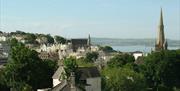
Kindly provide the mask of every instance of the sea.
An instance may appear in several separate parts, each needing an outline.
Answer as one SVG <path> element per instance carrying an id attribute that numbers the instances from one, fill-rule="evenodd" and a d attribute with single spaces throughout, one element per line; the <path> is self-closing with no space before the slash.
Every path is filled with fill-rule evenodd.
<path id="1" fill-rule="evenodd" d="M 145 46 L 138 45 L 136 46 L 111 46 L 114 50 L 124 52 L 131 52 L 140 51 L 145 53 L 149 53 L 155 49 L 155 47 Z M 168 47 L 169 50 L 175 50 L 180 49 L 180 47 Z"/>
<path id="2" fill-rule="evenodd" d="M 146 53 L 148 53 L 154 50 L 155 48 L 155 39 L 120 39 L 104 38 L 91 38 L 91 40 L 92 44 L 96 45 L 105 46 L 111 46 L 114 50 L 124 52 L 129 52 L 140 51 Z M 170 39 L 166 40 L 168 41 L 168 49 L 171 50 L 175 50 L 180 49 L 180 40 L 175 40 Z"/>

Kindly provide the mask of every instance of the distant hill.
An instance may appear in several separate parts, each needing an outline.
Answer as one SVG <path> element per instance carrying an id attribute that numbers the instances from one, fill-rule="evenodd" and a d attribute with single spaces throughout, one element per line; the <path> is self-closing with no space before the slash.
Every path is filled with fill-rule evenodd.
<path id="1" fill-rule="evenodd" d="M 155 43 L 155 39 L 122 39 L 108 38 L 91 38 L 92 44 L 98 45 L 102 45 L 117 46 L 140 46 L 138 45 L 142 46 L 145 46 L 154 47 Z M 168 42 L 168 46 L 173 47 L 180 47 L 180 40 L 174 40 L 168 39 L 167 42 Z"/>

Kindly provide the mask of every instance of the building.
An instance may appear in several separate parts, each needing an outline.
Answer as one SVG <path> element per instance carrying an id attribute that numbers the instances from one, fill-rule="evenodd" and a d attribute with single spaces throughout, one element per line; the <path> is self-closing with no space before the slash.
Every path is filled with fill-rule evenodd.
<path id="1" fill-rule="evenodd" d="M 52 88 L 53 89 L 48 91 L 85 91 L 83 89 L 76 85 L 75 79 L 75 75 L 74 72 L 71 72 L 71 75 L 69 80 L 68 81 L 66 80 L 61 81 L 61 83 L 60 83 L 54 87 Z"/>
<path id="2" fill-rule="evenodd" d="M 132 52 L 132 54 L 136 61 L 140 56 L 141 58 L 143 56 L 143 52 L 139 51 L 134 51 L 136 52 Z"/>
<path id="3" fill-rule="evenodd" d="M 85 49 L 85 50 L 89 48 L 90 48 L 91 44 L 91 39 L 89 34 L 88 39 L 71 39 L 71 41 L 73 52 L 75 52 L 79 49 Z"/>
<path id="4" fill-rule="evenodd" d="M 65 78 L 64 74 L 65 76 L 65 71 L 63 66 L 61 64 L 58 69 L 56 71 L 52 77 L 53 81 L 53 87 L 54 87 L 61 83 L 64 79 L 62 78 Z"/>
<path id="5" fill-rule="evenodd" d="M 101 78 L 99 70 L 98 71 L 97 67 L 80 67 L 79 66 L 78 71 L 80 75 L 79 81 L 80 80 L 82 82 L 84 82 L 85 86 L 85 91 L 101 91 Z"/>
<path id="6" fill-rule="evenodd" d="M 38 55 L 41 59 L 46 60 L 44 59 L 49 59 L 54 61 L 58 61 L 59 60 L 59 56 L 58 52 L 47 52 L 43 51 L 38 53 L 40 54 Z"/>
<path id="7" fill-rule="evenodd" d="M 0 33 L 0 41 L 6 41 L 10 40 L 10 34 L 8 33 Z"/>
<path id="8" fill-rule="evenodd" d="M 161 8 L 160 19 L 160 21 L 158 29 L 158 33 L 155 46 L 155 51 L 167 50 L 167 45 L 168 47 L 167 43 L 167 40 L 165 40 L 164 30 L 163 17 L 163 13 Z"/>
<path id="9" fill-rule="evenodd" d="M 53 76 L 52 79 L 53 77 L 53 87 L 51 91 L 101 91 L 101 78 L 100 73 L 96 67 L 80 67 L 77 69 L 77 73 L 75 73 L 79 75 L 78 77 L 80 78 L 78 78 L 81 83 L 82 87 L 81 88 L 78 86 L 80 85 L 75 82 L 75 78 L 76 76 L 74 72 L 71 72 L 71 75 L 69 79 L 65 79 L 66 77 L 64 75 L 64 71 L 65 73 L 63 66 L 60 66 Z"/>

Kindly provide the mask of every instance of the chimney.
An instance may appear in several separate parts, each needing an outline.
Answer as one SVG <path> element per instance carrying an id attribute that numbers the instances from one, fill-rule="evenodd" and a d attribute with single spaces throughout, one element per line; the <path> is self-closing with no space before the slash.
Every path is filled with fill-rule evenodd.
<path id="1" fill-rule="evenodd" d="M 76 91 L 75 80 L 75 73 L 73 72 L 71 72 L 70 79 L 70 85 L 71 91 Z"/>

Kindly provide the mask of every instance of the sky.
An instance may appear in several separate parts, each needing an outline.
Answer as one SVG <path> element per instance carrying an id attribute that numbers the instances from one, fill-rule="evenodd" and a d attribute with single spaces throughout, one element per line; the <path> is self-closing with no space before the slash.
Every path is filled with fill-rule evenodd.
<path id="1" fill-rule="evenodd" d="M 164 26 L 164 30 L 166 38 L 180 40 L 180 0 L 0 0 L 0 30 L 6 32 L 10 32 L 18 30 L 33 33 L 42 33 L 46 34 L 59 35 L 68 38 L 81 38 L 88 37 L 89 33 L 92 37 L 109 38 L 155 38 L 157 34 L 158 24 L 159 26 L 160 11 L 161 6 L 163 10 Z"/>

